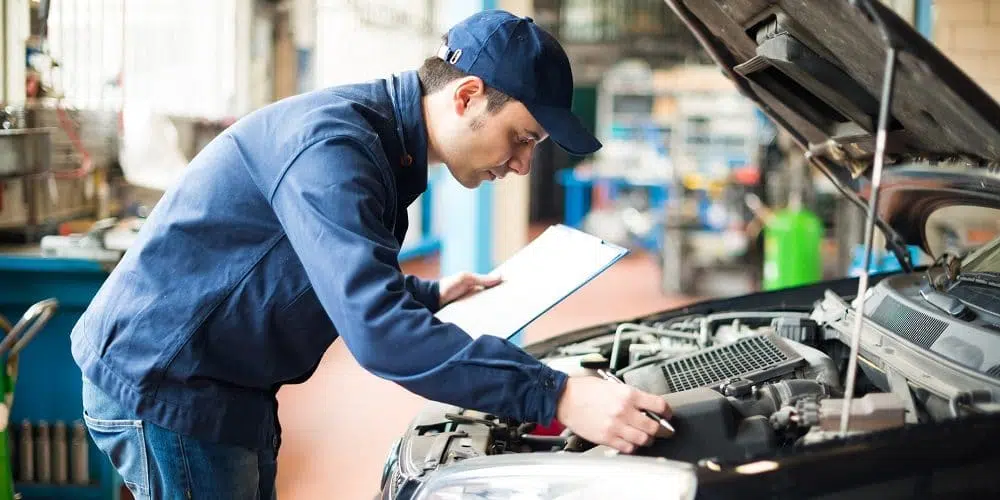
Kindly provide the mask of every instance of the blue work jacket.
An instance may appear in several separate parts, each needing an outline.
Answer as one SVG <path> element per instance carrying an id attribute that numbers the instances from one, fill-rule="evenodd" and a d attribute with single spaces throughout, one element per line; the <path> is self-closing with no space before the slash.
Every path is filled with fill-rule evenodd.
<path id="1" fill-rule="evenodd" d="M 281 100 L 249 114 L 219 135 L 194 158 L 179 183 L 164 194 L 147 219 L 134 246 L 124 255 L 72 331 L 72 354 L 86 377 L 141 418 L 177 432 L 212 441 L 262 449 L 280 446 L 276 394 L 280 386 L 307 380 L 334 339 L 341 337 L 354 357 L 366 370 L 428 399 L 531 421 L 550 422 L 567 376 L 544 365 L 504 339 L 486 336 L 473 340 L 457 326 L 437 320 L 438 284 L 402 274 L 397 257 L 408 223 L 406 209 L 427 187 L 427 145 L 419 80 L 413 71 L 364 83 L 332 87 Z"/>

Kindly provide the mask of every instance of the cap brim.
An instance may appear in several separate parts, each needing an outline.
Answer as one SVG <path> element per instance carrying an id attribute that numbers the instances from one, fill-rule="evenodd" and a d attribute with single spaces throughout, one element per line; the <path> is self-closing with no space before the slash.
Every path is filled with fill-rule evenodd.
<path id="1" fill-rule="evenodd" d="M 602 148 L 602 143 L 587 129 L 575 114 L 565 108 L 537 105 L 527 105 L 528 110 L 545 130 L 553 142 L 570 154 L 581 156 L 592 154 Z"/>

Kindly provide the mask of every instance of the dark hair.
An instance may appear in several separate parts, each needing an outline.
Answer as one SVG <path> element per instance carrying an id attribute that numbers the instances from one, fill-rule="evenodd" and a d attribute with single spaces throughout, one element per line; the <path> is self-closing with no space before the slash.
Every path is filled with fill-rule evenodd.
<path id="1" fill-rule="evenodd" d="M 452 81 L 469 75 L 443 60 L 435 56 L 426 59 L 418 71 L 418 77 L 420 81 L 422 95 L 427 95 L 436 92 Z M 513 100 L 510 96 L 498 90 L 486 85 L 485 92 L 487 99 L 487 112 L 492 114 L 500 110 L 504 105 Z"/>

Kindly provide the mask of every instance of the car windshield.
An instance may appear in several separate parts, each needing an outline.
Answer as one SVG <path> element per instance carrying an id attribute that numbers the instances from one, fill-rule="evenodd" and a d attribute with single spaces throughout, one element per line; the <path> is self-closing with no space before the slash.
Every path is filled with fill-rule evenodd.
<path id="1" fill-rule="evenodd" d="M 969 273 L 991 273 L 1000 274 L 1000 237 L 998 237 L 988 243 L 968 256 L 962 266 L 962 274 Z"/>

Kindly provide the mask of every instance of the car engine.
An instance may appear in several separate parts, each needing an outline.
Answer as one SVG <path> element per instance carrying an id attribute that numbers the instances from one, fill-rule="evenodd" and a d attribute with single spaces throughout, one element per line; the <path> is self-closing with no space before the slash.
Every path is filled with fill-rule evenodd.
<path id="1" fill-rule="evenodd" d="M 631 386 L 665 397 L 673 412 L 670 422 L 676 431 L 634 451 L 636 455 L 653 456 L 696 463 L 742 461 L 793 447 L 804 447 L 848 436 L 998 410 L 995 402 L 1000 395 L 1000 339 L 991 325 L 964 317 L 947 317 L 922 298 L 919 276 L 903 275 L 883 280 L 866 295 L 858 374 L 848 416 L 850 425 L 841 433 L 846 368 L 850 349 L 850 334 L 856 306 L 830 290 L 814 301 L 812 310 L 737 310 L 700 314 L 671 313 L 607 326 L 575 340 L 551 344 L 538 357 L 550 366 L 572 375 L 597 374 L 599 369 L 609 371 Z M 417 417 L 399 452 L 411 472 L 430 470 L 472 457 L 513 453 L 556 452 L 614 455 L 615 449 L 593 445 L 556 424 L 549 428 L 432 402 Z M 969 357 L 977 345 L 979 355 Z"/>
<path id="2" fill-rule="evenodd" d="M 659 456 L 694 462 L 707 457 L 740 459 L 809 439 L 819 439 L 819 433 L 807 438 L 808 431 L 834 430 L 839 421 L 839 405 L 821 403 L 837 401 L 844 395 L 838 365 L 847 351 L 827 342 L 820 324 L 807 314 L 787 312 L 743 312 L 686 317 L 664 322 L 628 323 L 619 325 L 608 346 L 605 339 L 569 346 L 547 361 L 561 370 L 577 374 L 600 368 L 610 369 L 626 383 L 647 392 L 662 395 L 672 407 L 671 423 L 677 432 L 635 452 L 641 455 Z M 874 394 L 864 402 L 875 409 L 855 416 L 873 429 L 903 425 L 905 407 Z M 586 452 L 608 452 L 601 447 Z M 836 415 L 826 415 L 826 409 L 835 410 Z"/>

